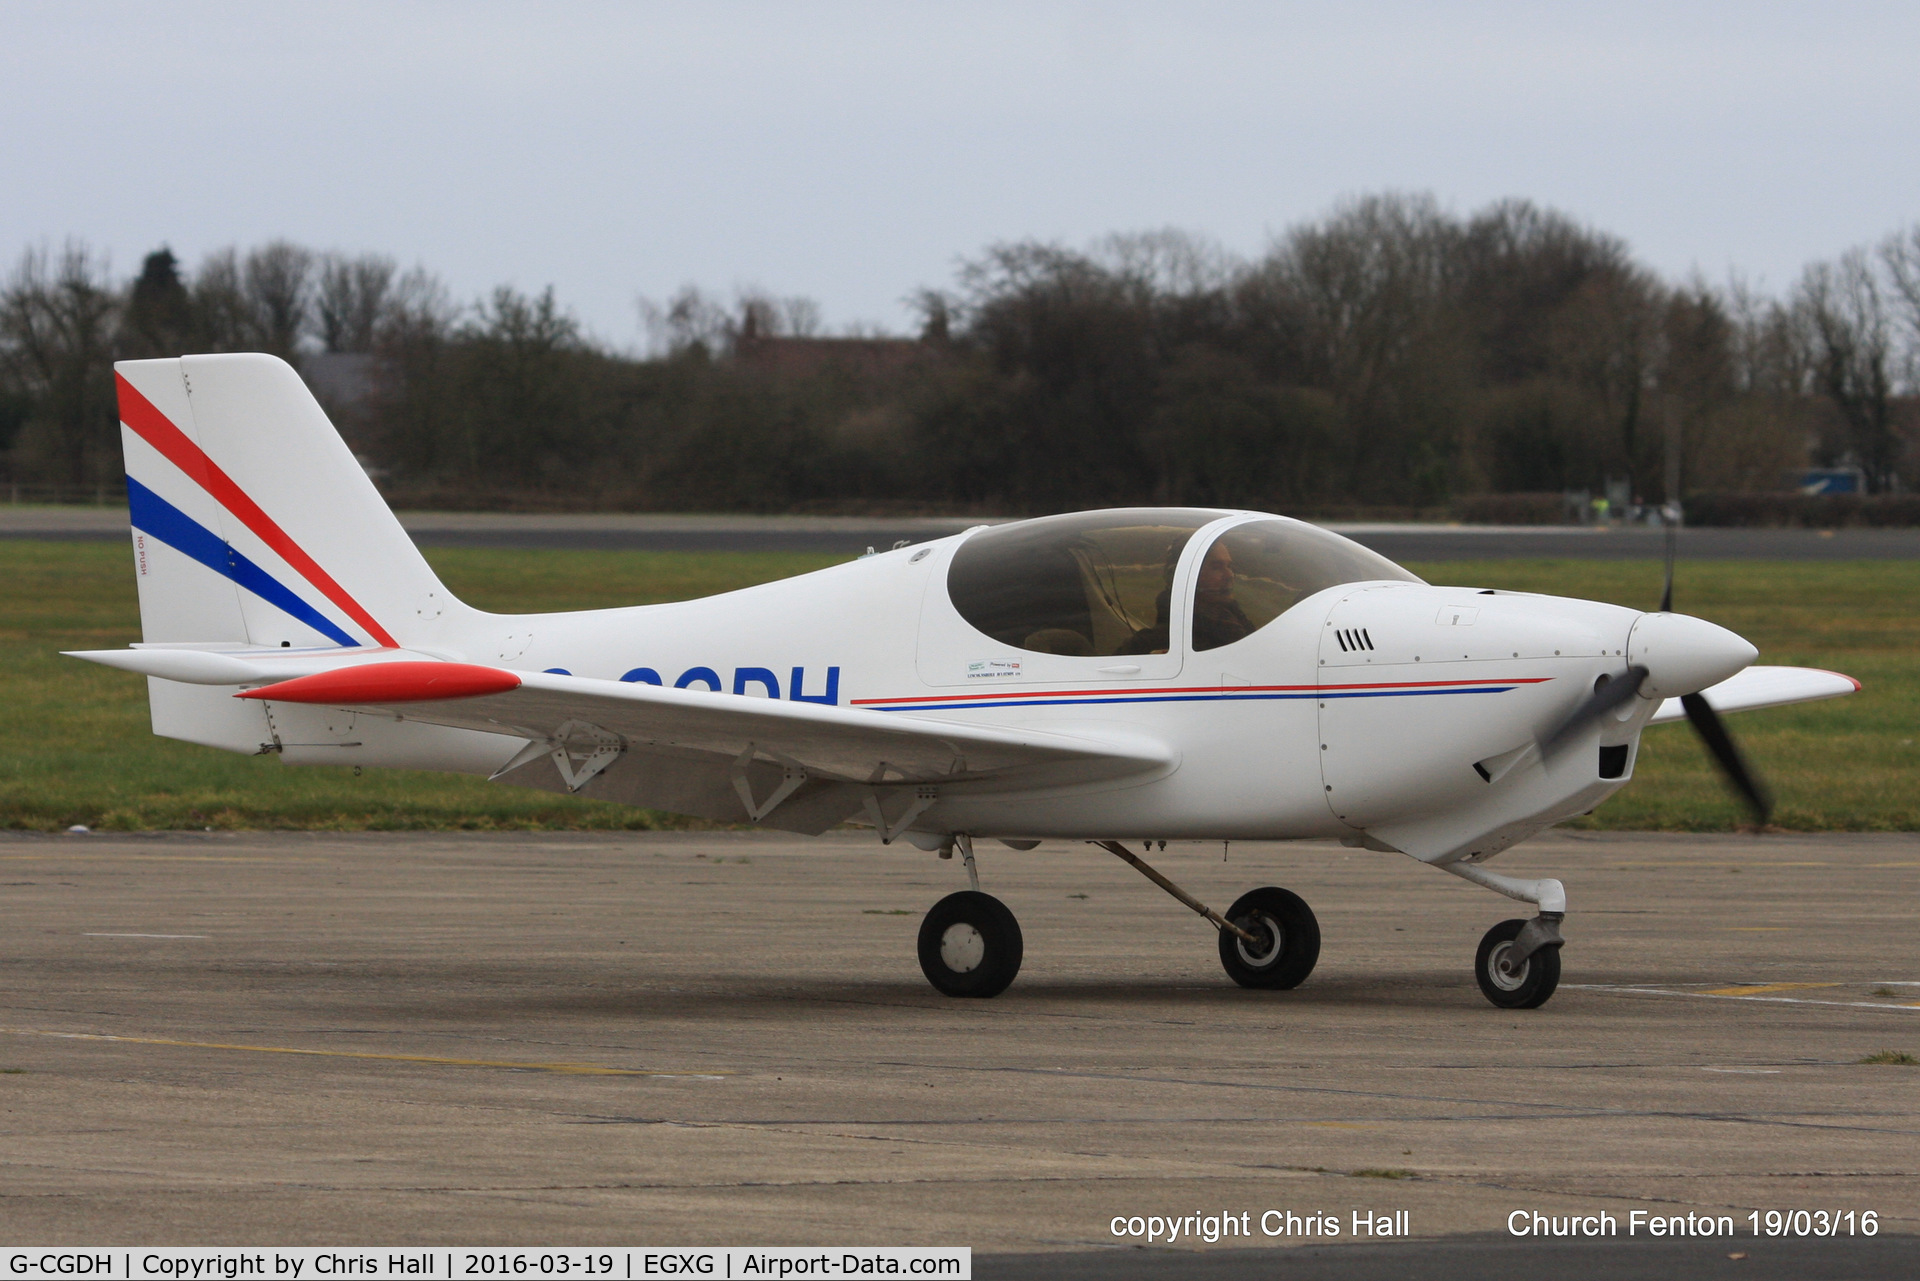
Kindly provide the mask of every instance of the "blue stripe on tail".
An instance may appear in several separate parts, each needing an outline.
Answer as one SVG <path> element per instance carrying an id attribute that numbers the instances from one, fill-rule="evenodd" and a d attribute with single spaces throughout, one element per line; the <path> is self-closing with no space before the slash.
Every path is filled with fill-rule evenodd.
<path id="1" fill-rule="evenodd" d="M 362 644 L 229 544 L 130 476 L 126 480 L 132 526 L 227 578 L 343 646 L 356 647 Z"/>

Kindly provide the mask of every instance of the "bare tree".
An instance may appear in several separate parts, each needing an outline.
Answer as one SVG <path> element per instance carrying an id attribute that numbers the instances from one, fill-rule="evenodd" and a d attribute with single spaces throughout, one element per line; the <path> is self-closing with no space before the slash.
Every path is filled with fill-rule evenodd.
<path id="1" fill-rule="evenodd" d="M 249 251 L 243 259 L 232 247 L 209 254 L 194 277 L 192 293 L 198 328 L 212 350 L 255 350 L 294 359 L 311 323 L 314 256 L 310 251 L 285 241 L 276 241 Z"/>
<path id="2" fill-rule="evenodd" d="M 193 276 L 190 288 L 191 304 L 197 330 L 206 349 L 210 351 L 235 351 L 252 349 L 257 345 L 248 306 L 238 254 L 233 247 L 208 253 Z"/>
<path id="3" fill-rule="evenodd" d="M 1600 455 L 1609 467 L 1623 471 L 1635 498 L 1650 500 L 1664 495 L 1665 423 L 1650 413 L 1648 394 L 1667 359 L 1668 333 L 1662 325 L 1668 302 L 1665 289 L 1648 273 L 1629 267 L 1593 272 L 1553 318 L 1551 347 L 1555 372 L 1580 391 L 1596 410 L 1609 438 L 1601 442 Z"/>
<path id="4" fill-rule="evenodd" d="M 1347 205 L 1323 222 L 1293 229 L 1269 256 L 1265 268 L 1282 278 L 1306 311 L 1308 378 L 1358 402 L 1371 400 L 1438 318 L 1449 296 L 1457 230 L 1429 196 L 1372 196 Z"/>
<path id="5" fill-rule="evenodd" d="M 655 352 L 669 356 L 680 356 L 696 352 L 709 356 L 717 354 L 730 342 L 732 319 L 727 307 L 692 284 L 687 284 L 662 304 L 643 296 L 638 301 L 642 322 L 649 336 L 649 345 Z"/>
<path id="6" fill-rule="evenodd" d="M 319 259 L 313 302 L 322 342 L 327 351 L 341 353 L 368 353 L 373 350 L 390 303 L 396 276 L 396 265 L 391 259 L 375 255 L 348 256 L 328 253 Z"/>
<path id="7" fill-rule="evenodd" d="M 1890 235 L 1881 245 L 1878 252 L 1904 332 L 1904 358 L 1901 363 L 1904 384 L 1909 392 L 1920 391 L 1920 223 L 1906 230 Z"/>
<path id="8" fill-rule="evenodd" d="M 1135 280 L 1159 295 L 1188 296 L 1223 290 L 1243 264 L 1214 240 L 1199 234 L 1176 228 L 1165 228 L 1151 231 L 1110 235 L 1097 242 L 1093 256 L 1117 274 Z"/>
<path id="9" fill-rule="evenodd" d="M 388 292 L 376 326 L 375 339 L 377 349 L 385 349 L 399 343 L 444 340 L 457 326 L 462 312 L 438 277 L 421 267 L 415 267 L 398 277 Z"/>
<path id="10" fill-rule="evenodd" d="M 314 255 L 310 251 L 286 241 L 275 241 L 249 252 L 244 263 L 244 282 L 256 336 L 265 351 L 292 359 L 308 326 L 310 317 Z"/>
<path id="11" fill-rule="evenodd" d="M 823 329 L 822 313 L 819 304 L 812 298 L 796 295 L 777 299 L 777 306 L 783 334 L 794 337 L 814 337 L 820 335 Z"/>
<path id="12" fill-rule="evenodd" d="M 1352 201 L 1324 221 L 1292 229 L 1255 269 L 1267 292 L 1285 298 L 1298 360 L 1294 375 L 1300 383 L 1329 392 L 1340 407 L 1344 431 L 1341 489 L 1403 501 L 1444 497 L 1464 428 L 1462 401 L 1471 380 L 1471 365 L 1457 308 L 1460 229 L 1429 196 L 1393 194 Z"/>
<path id="13" fill-rule="evenodd" d="M 1863 471 L 1870 494 L 1888 491 L 1894 478 L 1900 443 L 1892 424 L 1894 337 L 1890 309 L 1872 257 L 1856 248 L 1832 263 L 1815 263 L 1806 270 L 1795 292 L 1795 309 L 1816 383 L 1838 412 L 1844 425 L 1846 452 Z"/>
<path id="14" fill-rule="evenodd" d="M 83 244 L 71 241 L 56 255 L 44 248 L 27 250 L 0 295 L 0 372 L 31 407 L 14 450 L 25 469 L 69 485 L 98 484 L 121 474 L 111 365 L 120 301 L 107 276 L 106 266 Z"/>

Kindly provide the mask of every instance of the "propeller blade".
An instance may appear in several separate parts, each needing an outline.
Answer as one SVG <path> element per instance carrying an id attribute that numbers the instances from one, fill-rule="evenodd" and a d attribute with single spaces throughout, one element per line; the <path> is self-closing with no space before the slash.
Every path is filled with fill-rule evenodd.
<path id="1" fill-rule="evenodd" d="M 1677 543 L 1677 524 L 1673 518 L 1673 510 L 1670 504 L 1662 516 L 1665 529 L 1665 558 L 1664 585 L 1658 612 L 1672 613 L 1675 562 Z"/>
<path id="2" fill-rule="evenodd" d="M 1703 695 L 1694 693 L 1682 696 L 1681 703 L 1689 721 L 1731 784 L 1752 810 L 1757 822 L 1764 824 L 1771 813 L 1772 800 L 1765 786 L 1751 770 L 1718 716 Z"/>
<path id="3" fill-rule="evenodd" d="M 1550 755 L 1596 720 L 1620 706 L 1636 695 L 1649 674 L 1647 667 L 1635 665 L 1629 667 L 1624 674 L 1609 680 L 1595 691 L 1575 712 L 1541 743 L 1542 755 Z"/>

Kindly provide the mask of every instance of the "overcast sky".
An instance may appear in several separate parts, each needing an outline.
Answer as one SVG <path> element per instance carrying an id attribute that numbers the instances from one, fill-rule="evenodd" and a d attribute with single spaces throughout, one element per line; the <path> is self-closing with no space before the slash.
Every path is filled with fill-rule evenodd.
<path id="1" fill-rule="evenodd" d="M 1671 276 L 1741 270 L 1770 290 L 1788 285 L 1804 263 L 1920 220 L 1920 3 L 1425 3 L 913 4 L 253 3 L 0 4 L 0 254 L 77 237 L 108 253 L 120 275 L 163 242 L 192 264 L 211 248 L 285 237 L 319 248 L 379 251 L 438 272 L 462 299 L 502 282 L 556 293 L 605 342 L 638 344 L 637 295 L 664 296 L 688 281 L 727 293 L 744 284 L 818 299 L 829 323 L 909 328 L 906 294 L 950 281 L 955 261 L 997 240 L 1035 237 L 1082 245 L 1110 231 L 1179 226 L 1253 255 L 1275 234 L 1360 192 L 1426 190 L 1461 214 L 1504 196 L 1530 197 L 1625 238 L 1646 263 Z"/>

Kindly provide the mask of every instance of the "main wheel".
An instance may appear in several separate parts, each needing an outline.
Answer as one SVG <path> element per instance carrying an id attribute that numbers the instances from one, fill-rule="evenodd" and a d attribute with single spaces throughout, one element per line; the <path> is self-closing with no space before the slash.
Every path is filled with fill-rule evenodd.
<path id="1" fill-rule="evenodd" d="M 1299 896 L 1279 887 L 1264 887 L 1250 891 L 1235 901 L 1225 918 L 1256 936 L 1252 944 L 1223 929 L 1218 935 L 1219 955 L 1227 974 L 1239 985 L 1250 988 L 1291 989 L 1305 980 L 1315 967 L 1320 949 L 1320 933 L 1316 918 L 1308 905 Z"/>
<path id="2" fill-rule="evenodd" d="M 937 902 L 924 919 L 918 937 L 918 955 L 923 972 L 935 988 L 948 996 L 988 998 L 1001 994 L 1017 976 L 1023 957 L 1023 938 L 1017 922 L 1010 910 L 996 898 L 978 891 L 960 891 Z"/>
<path id="3" fill-rule="evenodd" d="M 1475 976 L 1483 993 L 1494 1006 L 1510 1009 L 1532 1009 L 1544 1004 L 1556 990 L 1561 970 L 1559 947 L 1550 947 L 1537 950 L 1512 974 L 1502 970 L 1502 964 L 1513 946 L 1513 942 L 1526 924 L 1525 920 L 1511 919 L 1496 924 L 1483 937 L 1476 953 Z"/>

